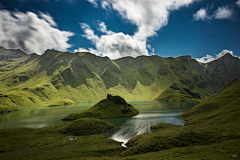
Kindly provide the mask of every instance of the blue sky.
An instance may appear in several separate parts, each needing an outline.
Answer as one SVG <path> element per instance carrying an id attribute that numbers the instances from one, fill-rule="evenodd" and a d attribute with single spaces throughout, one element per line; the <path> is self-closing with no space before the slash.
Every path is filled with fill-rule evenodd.
<path id="1" fill-rule="evenodd" d="M 107 56 L 112 59 L 128 56 L 153 55 L 153 54 L 165 57 L 177 57 L 183 55 L 189 55 L 201 62 L 208 62 L 220 57 L 229 52 L 236 57 L 240 57 L 240 0 L 137 0 L 0 0 L 0 46 L 7 48 L 19 48 L 27 53 L 32 53 L 43 54 L 46 49 L 55 49 L 61 51 L 77 52 L 88 51 L 99 56 Z"/>

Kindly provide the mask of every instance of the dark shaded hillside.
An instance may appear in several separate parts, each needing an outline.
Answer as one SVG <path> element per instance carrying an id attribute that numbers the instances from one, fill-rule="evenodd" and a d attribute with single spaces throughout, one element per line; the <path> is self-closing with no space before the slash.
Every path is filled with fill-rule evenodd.
<path id="1" fill-rule="evenodd" d="M 11 50 L 0 48 L 0 54 L 1 58 L 0 63 L 0 91 L 3 96 L 0 99 L 0 104 L 2 107 L 13 106 L 50 106 L 84 102 L 96 102 L 104 98 L 108 94 L 118 95 L 127 100 L 142 99 L 151 99 L 171 101 L 200 101 L 210 95 L 215 91 L 219 91 L 222 87 L 234 79 L 239 78 L 240 74 L 240 60 L 228 54 L 221 58 L 207 64 L 200 63 L 188 56 L 182 56 L 175 58 L 164 58 L 154 55 L 155 56 L 126 57 L 115 60 L 112 60 L 107 57 L 99 57 L 87 52 L 79 53 L 60 52 L 55 50 L 47 50 L 43 55 L 39 56 L 35 54 L 28 55 L 18 50 Z"/>
<path id="2" fill-rule="evenodd" d="M 13 61 L 13 59 L 20 58 L 21 58 L 27 55 L 27 54 L 19 49 L 15 50 L 16 49 L 6 49 L 2 47 L 0 47 L 0 62 L 4 62 Z"/>
<path id="3" fill-rule="evenodd" d="M 183 69 L 179 71 L 173 71 L 179 75 L 184 74 L 178 82 L 174 83 L 170 86 L 161 94 L 155 100 L 162 100 L 179 101 L 180 99 L 183 101 L 198 101 L 206 97 L 205 95 L 212 95 L 213 91 L 218 91 L 228 83 L 235 79 L 239 77 L 240 60 L 228 53 L 222 57 L 216 60 L 206 64 L 202 64 L 192 59 L 185 57 L 179 57 L 175 59 L 180 59 L 181 66 L 175 67 Z"/>
<path id="4" fill-rule="evenodd" d="M 205 75 L 204 79 L 208 84 L 209 82 L 209 86 L 214 86 L 218 91 L 225 85 L 235 79 L 239 78 L 239 70 L 240 66 L 239 59 L 240 58 L 234 57 L 229 53 L 220 58 L 207 64 L 207 68 L 210 73 L 207 74 L 212 75 L 212 77 L 208 78 Z M 218 78 L 213 78 L 213 77 L 217 77 Z"/>
<path id="5" fill-rule="evenodd" d="M 229 127 L 230 127 L 230 125 L 236 126 L 234 125 L 239 125 L 240 121 L 240 116 L 239 118 L 240 110 L 240 78 L 233 81 L 228 84 L 216 95 L 214 95 L 210 96 L 192 109 L 182 114 L 182 118 L 183 116 L 187 122 L 186 124 L 189 125 L 221 125 L 221 126 L 225 125 Z"/>

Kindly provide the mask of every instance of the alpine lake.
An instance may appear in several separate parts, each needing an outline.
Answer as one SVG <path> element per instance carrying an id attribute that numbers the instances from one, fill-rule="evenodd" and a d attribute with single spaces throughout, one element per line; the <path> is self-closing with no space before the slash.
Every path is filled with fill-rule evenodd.
<path id="1" fill-rule="evenodd" d="M 169 123 L 177 125 L 184 125 L 185 121 L 178 116 L 194 107 L 198 103 L 172 102 L 168 102 L 148 100 L 136 100 L 134 101 L 128 101 L 134 108 L 138 109 L 140 113 L 134 117 L 126 118 L 117 118 L 103 119 L 106 121 L 111 123 L 115 125 L 116 127 L 108 132 L 108 138 L 113 139 L 120 142 L 126 143 L 130 139 L 135 136 L 140 134 L 153 132 L 149 127 L 158 123 Z M 16 111 L 8 113 L 4 113 L 0 115 L 0 128 L 17 128 L 24 127 L 35 128 L 39 128 L 58 124 L 67 122 L 60 120 L 71 113 L 78 113 L 91 107 L 96 103 L 80 103 L 82 104 L 77 104 L 65 106 L 47 107 L 34 107 L 24 108 L 19 111 Z"/>

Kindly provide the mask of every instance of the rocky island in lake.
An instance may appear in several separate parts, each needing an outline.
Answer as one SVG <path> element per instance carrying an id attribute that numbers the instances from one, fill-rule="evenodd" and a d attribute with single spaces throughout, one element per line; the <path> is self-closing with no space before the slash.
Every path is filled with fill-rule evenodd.
<path id="1" fill-rule="evenodd" d="M 81 118 L 85 118 L 87 117 L 104 119 L 107 118 L 114 118 L 127 117 L 131 117 L 136 115 L 139 114 L 139 111 L 132 106 L 133 105 L 127 103 L 122 97 L 118 96 L 113 96 L 109 94 L 108 94 L 106 99 L 104 99 L 99 102 L 92 107 L 85 111 L 79 113 L 75 113 L 71 114 L 61 120 L 73 120 Z"/>

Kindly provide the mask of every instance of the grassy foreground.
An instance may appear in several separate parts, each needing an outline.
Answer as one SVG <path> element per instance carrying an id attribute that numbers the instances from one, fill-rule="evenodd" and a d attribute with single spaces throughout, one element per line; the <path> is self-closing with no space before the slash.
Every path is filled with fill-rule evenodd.
<path id="1" fill-rule="evenodd" d="M 16 129 L 0 129 L 0 155 L 1 159 L 90 159 L 124 159 L 128 160 L 165 159 L 186 159 L 190 160 L 195 159 L 230 159 L 235 160 L 240 159 L 240 123 L 239 119 L 240 105 L 240 79 L 236 79 L 224 88 L 215 96 L 211 96 L 193 108 L 182 115 L 187 121 L 185 126 L 177 126 L 170 124 L 158 124 L 151 127 L 155 131 L 152 133 L 139 135 L 129 140 L 127 144 L 128 148 L 123 148 L 119 142 L 107 139 L 107 135 L 103 133 L 91 135 L 70 136 L 75 139 L 78 138 L 80 139 L 68 142 L 70 135 L 60 133 L 61 131 L 73 122 L 37 129 L 22 128 Z"/>
<path id="2" fill-rule="evenodd" d="M 113 156 L 120 155 L 120 152 L 124 149 L 119 142 L 108 139 L 106 134 L 87 135 L 77 136 L 72 136 L 60 133 L 59 131 L 66 127 L 67 123 L 63 123 L 65 124 L 37 129 L 24 128 L 14 129 L 1 129 L 0 132 L 0 160 L 9 159 L 68 159 L 76 157 L 80 159 L 84 157 L 92 157 Z M 74 141 L 67 141 L 70 137 L 74 139 Z"/>
<path id="3" fill-rule="evenodd" d="M 81 135 L 89 135 L 94 134 L 101 133 L 108 130 L 113 128 L 115 127 L 114 125 L 102 120 L 94 118 L 82 118 L 77 120 L 76 120 L 69 124 L 65 127 L 60 130 L 60 133 L 63 133 L 72 135 L 76 136 Z"/>
<path id="4" fill-rule="evenodd" d="M 184 131 L 184 127 L 180 127 L 182 131 L 178 134 L 178 127 L 170 129 L 170 132 L 168 129 L 156 131 L 154 133 L 150 134 L 149 143 L 155 140 L 155 145 L 169 146 L 172 144 L 168 144 L 178 137 L 171 138 L 170 136 L 176 134 L 174 135 L 184 136 L 188 135 L 187 138 L 182 138 L 186 145 L 164 148 L 160 150 L 145 151 L 149 145 L 145 147 L 141 145 L 142 149 L 133 154 L 129 154 L 134 147 L 130 148 L 123 148 L 120 143 L 110 139 L 108 139 L 106 134 L 85 135 L 77 136 L 71 136 L 64 134 L 59 133 L 59 130 L 66 126 L 64 124 L 62 125 L 52 126 L 39 129 L 22 128 L 18 129 L 0 129 L 0 152 L 1 160 L 10 159 L 90 159 L 124 159 L 128 160 L 149 159 L 224 159 L 233 159 L 231 155 L 239 154 L 239 147 L 240 141 L 239 136 L 230 138 L 233 135 L 238 131 L 230 135 L 231 131 L 226 132 L 225 129 L 215 129 L 214 134 L 208 133 L 214 130 L 211 128 L 201 131 L 202 127 L 195 128 L 193 127 L 188 128 Z M 80 138 L 78 140 L 68 141 L 70 137 L 74 139 Z M 195 137 L 200 129 L 201 136 Z M 156 136 L 157 134 L 157 139 L 151 139 L 151 137 Z M 217 140 L 218 136 L 222 138 L 218 142 Z M 216 132 L 224 134 L 219 136 Z M 168 137 L 165 141 L 164 139 L 168 133 Z M 209 138 L 214 138 L 206 141 L 203 141 Z M 192 133 L 196 133 L 192 135 L 192 139 L 190 138 Z M 210 134 L 205 138 L 203 136 Z M 149 135 L 143 135 L 147 137 Z"/>

